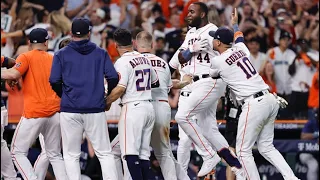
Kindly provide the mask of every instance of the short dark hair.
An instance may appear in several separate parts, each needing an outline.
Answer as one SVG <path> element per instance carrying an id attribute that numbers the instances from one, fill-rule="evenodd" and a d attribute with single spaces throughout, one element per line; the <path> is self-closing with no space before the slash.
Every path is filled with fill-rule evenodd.
<path id="1" fill-rule="evenodd" d="M 114 33 L 113 37 L 115 42 L 120 46 L 125 46 L 132 45 L 132 36 L 130 31 L 126 29 L 118 28 Z"/>
<path id="2" fill-rule="evenodd" d="M 205 16 L 207 16 L 209 11 L 209 10 L 206 4 L 202 2 L 195 2 L 191 4 L 195 4 L 199 6 L 200 6 L 201 13 L 202 12 L 206 13 L 205 14 Z"/>
<path id="3" fill-rule="evenodd" d="M 72 41 L 71 38 L 68 38 L 64 39 L 60 42 L 58 47 L 60 48 L 58 49 L 61 49 L 66 46 Z"/>

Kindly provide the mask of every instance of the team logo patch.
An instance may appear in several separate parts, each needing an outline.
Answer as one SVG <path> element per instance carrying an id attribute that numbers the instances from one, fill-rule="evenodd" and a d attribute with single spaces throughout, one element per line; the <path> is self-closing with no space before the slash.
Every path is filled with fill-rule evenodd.
<path id="1" fill-rule="evenodd" d="M 21 66 L 21 62 L 18 63 L 17 64 L 16 62 L 15 67 L 19 68 Z"/>

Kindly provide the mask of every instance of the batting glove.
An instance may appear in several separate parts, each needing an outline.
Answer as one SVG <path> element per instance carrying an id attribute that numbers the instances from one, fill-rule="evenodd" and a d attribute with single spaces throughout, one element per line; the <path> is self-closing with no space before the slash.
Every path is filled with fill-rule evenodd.
<path id="1" fill-rule="evenodd" d="M 277 96 L 277 94 L 275 93 L 272 94 L 274 95 L 276 99 L 278 104 L 279 104 L 280 108 L 284 109 L 285 108 L 287 107 L 288 103 L 284 98 Z"/>
<path id="2" fill-rule="evenodd" d="M 208 40 L 206 39 L 201 39 L 196 41 L 191 45 L 189 45 L 189 50 L 191 53 L 198 52 L 203 50 L 203 51 L 207 50 L 207 49 L 209 46 Z"/>

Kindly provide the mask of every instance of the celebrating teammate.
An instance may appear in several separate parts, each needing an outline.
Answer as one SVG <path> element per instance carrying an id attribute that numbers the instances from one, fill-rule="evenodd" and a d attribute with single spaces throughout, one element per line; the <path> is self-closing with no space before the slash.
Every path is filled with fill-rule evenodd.
<path id="1" fill-rule="evenodd" d="M 159 80 L 159 87 L 153 88 L 151 89 L 153 101 L 152 102 L 155 112 L 155 122 L 151 136 L 151 146 L 158 161 L 160 165 L 162 173 L 165 179 L 172 180 L 177 179 L 181 180 L 185 180 L 189 179 L 187 172 L 183 170 L 182 166 L 176 161 L 172 153 L 169 134 L 170 132 L 171 109 L 168 103 L 168 93 L 171 87 L 178 89 L 182 88 L 187 85 L 191 82 L 191 77 L 186 77 L 190 79 L 183 81 L 171 80 L 170 70 L 168 64 L 164 60 L 153 54 L 151 54 L 152 50 L 152 35 L 145 31 L 141 31 L 137 36 L 135 40 L 136 48 L 138 52 L 142 53 L 143 56 L 149 59 L 153 68 L 157 73 Z M 113 152 L 116 156 L 120 156 L 122 152 L 119 152 L 118 143 L 119 139 L 118 136 L 111 142 Z M 132 178 L 127 177 L 127 173 L 124 173 L 124 180 L 130 179 Z M 126 170 L 125 164 L 123 169 Z M 121 167 L 117 170 L 121 171 Z"/>
<path id="2" fill-rule="evenodd" d="M 63 153 L 66 167 L 69 179 L 81 180 L 81 173 L 79 163 L 81 152 L 81 144 L 83 131 L 90 141 L 100 162 L 102 171 L 103 179 L 117 179 L 117 174 L 113 155 L 111 151 L 110 141 L 108 135 L 108 129 L 106 121 L 105 108 L 106 104 L 104 100 L 105 91 L 104 88 L 104 77 L 108 82 L 108 87 L 109 93 L 115 87 L 118 81 L 118 76 L 107 52 L 89 41 L 91 27 L 88 21 L 82 18 L 77 18 L 72 23 L 72 42 L 55 54 L 50 77 L 50 82 L 52 87 L 61 98 L 61 125 L 63 148 Z"/>
<path id="3" fill-rule="evenodd" d="M 107 110 L 109 109 L 112 103 L 121 97 L 121 102 L 122 106 L 118 129 L 121 154 L 125 159 L 131 176 L 133 180 L 149 179 L 150 163 L 149 159 L 150 155 L 150 147 L 151 133 L 153 129 L 155 118 L 154 109 L 151 103 L 152 98 L 151 91 L 151 87 L 159 87 L 159 81 L 156 73 L 153 69 L 149 60 L 141 54 L 133 50 L 131 33 L 128 30 L 119 28 L 114 33 L 114 41 L 115 39 L 117 49 L 121 57 L 116 61 L 115 66 L 120 78 L 118 85 L 112 91 L 107 98 Z"/>
<path id="4" fill-rule="evenodd" d="M 51 88 L 50 84 L 48 82 L 53 59 L 52 55 L 46 52 L 48 47 L 48 33 L 45 29 L 37 28 L 30 32 L 29 38 L 31 51 L 22 54 L 17 58 L 15 67 L 1 73 L 1 78 L 8 79 L 18 79 L 23 76 L 23 85 L 24 111 L 21 119 L 14 134 L 11 150 L 14 162 L 24 179 L 34 180 L 38 178 L 31 164 L 27 158 L 27 155 L 30 147 L 39 135 L 40 133 L 44 136 L 45 144 L 47 151 L 46 153 L 53 168 L 56 178 L 60 180 L 67 179 L 67 176 L 61 152 L 61 134 L 59 113 L 60 107 L 60 99 Z"/>
<path id="5" fill-rule="evenodd" d="M 175 119 L 183 130 L 192 140 L 204 154 L 202 154 L 204 162 L 198 174 L 199 177 L 205 176 L 212 171 L 220 160 L 220 159 L 215 150 L 218 151 L 219 155 L 225 159 L 227 163 L 231 166 L 238 179 L 243 179 L 241 164 L 236 157 L 232 155 L 231 151 L 228 149 L 229 145 L 218 129 L 216 118 L 216 111 L 219 99 L 224 93 L 226 85 L 221 79 L 212 79 L 208 73 L 210 68 L 210 63 L 215 56 L 219 55 L 219 53 L 213 50 L 211 45 L 207 42 L 212 41 L 212 37 L 208 35 L 208 32 L 217 30 L 217 26 L 208 22 L 208 8 L 204 3 L 196 2 L 189 6 L 187 19 L 189 24 L 192 28 L 187 33 L 185 40 L 180 48 L 180 52 L 178 56 L 181 65 L 186 63 L 190 64 L 181 70 L 187 75 L 192 75 L 194 83 L 190 85 L 191 92 L 183 105 L 179 107 Z M 191 119 L 195 114 L 197 118 L 198 123 Z"/>
<path id="6" fill-rule="evenodd" d="M 231 90 L 235 95 L 238 102 L 242 104 L 242 111 L 239 118 L 236 146 L 236 151 L 246 172 L 247 179 L 254 180 L 260 180 L 259 174 L 252 155 L 252 149 L 255 142 L 257 142 L 259 153 L 278 169 L 283 176 L 285 180 L 296 180 L 298 179 L 277 149 L 276 150 L 273 144 L 274 130 L 274 122 L 279 109 L 279 104 L 284 105 L 285 101 L 281 98 L 275 96 L 268 91 L 268 85 L 266 85 L 261 77 L 254 68 L 250 62 L 250 53 L 249 51 L 243 42 L 244 40 L 242 33 L 238 29 L 238 18 L 236 9 L 232 16 L 232 22 L 235 34 L 230 29 L 222 27 L 215 31 L 210 31 L 209 35 L 213 37 L 211 47 L 219 52 L 222 55 L 214 57 L 211 63 L 210 75 L 213 77 L 220 77 L 227 83 Z M 235 44 L 232 48 L 233 39 Z"/>

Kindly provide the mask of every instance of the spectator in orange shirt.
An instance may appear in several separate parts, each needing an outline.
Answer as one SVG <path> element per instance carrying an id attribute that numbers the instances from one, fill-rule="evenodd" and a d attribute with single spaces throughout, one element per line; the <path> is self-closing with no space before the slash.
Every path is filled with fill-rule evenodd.
<path id="1" fill-rule="evenodd" d="M 314 117 L 315 112 L 319 107 L 319 64 L 317 64 L 317 71 L 315 73 L 313 77 L 311 86 L 309 90 L 308 105 L 309 110 L 308 111 L 308 117 L 309 119 L 313 117 Z"/>
<path id="2" fill-rule="evenodd" d="M 39 135 L 40 133 L 44 136 L 47 153 L 49 160 L 53 167 L 55 175 L 57 179 L 66 180 L 67 176 L 64 163 L 61 152 L 61 136 L 59 112 L 60 108 L 60 99 L 52 89 L 49 82 L 49 78 L 53 59 L 53 56 L 47 52 L 48 46 L 48 34 L 47 30 L 40 28 L 36 28 L 30 32 L 29 37 L 31 51 L 21 54 L 17 59 L 14 67 L 1 72 L 1 78 L 6 79 L 18 79 L 23 76 L 23 85 L 24 111 L 21 119 L 14 134 L 12 143 L 11 152 L 13 156 L 13 161 L 24 179 L 37 179 L 37 176 L 31 164 L 27 158 L 29 148 Z"/>
<path id="3" fill-rule="evenodd" d="M 275 92 L 276 94 L 277 90 L 275 81 L 273 65 L 272 66 L 271 62 L 267 61 L 266 62 L 263 68 L 262 69 L 261 74 L 260 74 L 265 82 L 269 87 L 269 91 L 272 93 Z"/>

